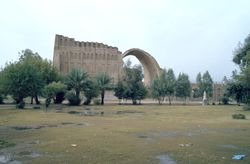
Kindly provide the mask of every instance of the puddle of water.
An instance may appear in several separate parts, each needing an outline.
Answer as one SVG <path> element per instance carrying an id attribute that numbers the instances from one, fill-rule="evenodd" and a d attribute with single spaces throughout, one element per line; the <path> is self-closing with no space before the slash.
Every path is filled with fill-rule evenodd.
<path id="1" fill-rule="evenodd" d="M 22 162 L 18 161 L 11 161 L 7 164 L 22 164 Z"/>
<path id="2" fill-rule="evenodd" d="M 24 125 L 18 126 L 17 125 L 11 126 L 9 127 L 11 128 L 18 131 L 31 130 L 36 130 L 44 128 L 56 128 L 63 127 L 76 126 L 80 126 L 87 125 L 87 123 L 77 123 L 67 122 L 63 122 L 59 124 L 50 124 L 34 125 L 26 125 L 28 126 Z"/>
<path id="3" fill-rule="evenodd" d="M 233 149 L 238 149 L 240 148 L 234 145 L 219 145 L 219 147 Z"/>
<path id="4" fill-rule="evenodd" d="M 16 155 L 24 157 L 23 156 L 34 158 L 42 156 L 40 153 L 33 151 L 24 151 L 20 152 Z"/>
<path id="5" fill-rule="evenodd" d="M 156 156 L 156 160 L 157 158 L 159 160 L 159 164 L 176 164 L 176 163 L 169 155 L 165 154 L 166 155 L 160 155 Z"/>
<path id="6" fill-rule="evenodd" d="M 0 163 L 6 163 L 10 161 L 11 160 L 10 155 L 0 155 Z"/>
<path id="7" fill-rule="evenodd" d="M 221 148 L 232 149 L 237 149 L 237 151 L 250 152 L 250 149 L 238 146 L 227 144 L 223 145 L 217 145 Z"/>
<path id="8" fill-rule="evenodd" d="M 131 110 L 124 110 L 120 111 L 117 111 L 116 114 L 124 114 L 131 113 L 129 114 L 138 113 L 145 113 L 143 111 Z"/>
<path id="9" fill-rule="evenodd" d="M 87 110 L 83 112 L 73 111 L 69 111 L 68 114 L 71 114 L 79 116 L 92 116 L 103 115 L 102 111 L 101 113 L 99 112 L 95 112 L 88 110 Z"/>
<path id="10" fill-rule="evenodd" d="M 207 129 L 203 129 L 205 130 L 197 130 L 183 131 L 185 132 L 181 131 L 167 131 L 151 132 L 137 133 L 137 137 L 139 138 L 146 139 L 158 139 L 164 137 L 193 137 L 201 135 L 207 133 Z"/>

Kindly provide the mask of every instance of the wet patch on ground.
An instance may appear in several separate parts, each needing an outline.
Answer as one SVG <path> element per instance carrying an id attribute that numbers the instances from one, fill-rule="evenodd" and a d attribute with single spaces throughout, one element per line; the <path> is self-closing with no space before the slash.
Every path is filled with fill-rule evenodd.
<path id="1" fill-rule="evenodd" d="M 122 111 L 117 111 L 116 114 L 130 114 L 141 113 L 145 113 L 143 111 L 133 110 L 120 110 Z"/>
<path id="2" fill-rule="evenodd" d="M 87 111 L 82 111 L 84 112 L 75 111 L 69 111 L 68 114 L 70 114 L 80 116 L 96 116 L 105 114 L 102 112 L 89 111 L 91 110 Z"/>
<path id="3" fill-rule="evenodd" d="M 136 135 L 138 138 L 145 139 L 148 141 L 154 141 L 161 138 L 168 137 L 192 137 L 200 135 L 205 133 L 207 131 L 199 131 L 193 130 L 195 131 L 185 131 L 187 132 L 179 131 L 167 131 L 153 132 L 149 132 L 137 133 Z"/>
<path id="4" fill-rule="evenodd" d="M 221 144 L 223 145 L 218 145 L 219 148 L 223 149 L 227 149 L 234 150 L 238 152 L 245 153 L 250 153 L 250 149 L 245 147 L 238 146 L 230 144 Z"/>
<path id="5" fill-rule="evenodd" d="M 246 132 L 249 131 L 250 131 L 249 129 L 216 129 L 200 128 L 192 129 L 191 127 L 191 129 L 184 131 L 156 131 L 135 133 L 138 138 L 145 139 L 148 141 L 152 141 L 165 137 L 194 137 L 210 133 L 228 133 L 228 134 L 237 132 L 242 131 Z"/>
<path id="6" fill-rule="evenodd" d="M 38 145 L 45 145 L 48 143 L 38 140 L 34 140 L 30 141 L 22 141 L 15 144 L 17 145 L 13 147 L 3 148 L 5 149 L 0 149 L 0 164 L 21 164 L 31 160 L 35 158 L 44 157 L 53 157 L 55 158 L 63 156 L 63 154 L 58 153 L 54 153 L 42 152 L 34 149 L 33 146 Z"/>
<path id="7" fill-rule="evenodd" d="M 77 123 L 67 122 L 63 122 L 59 124 L 49 124 L 33 125 L 16 125 L 6 126 L 7 129 L 8 127 L 13 129 L 16 130 L 20 131 L 25 130 L 36 130 L 44 128 L 58 128 L 71 127 L 86 126 L 89 124 L 87 123 Z M 1 126 L 2 129 L 5 126 Z"/>
<path id="8" fill-rule="evenodd" d="M 157 157 L 155 158 L 159 160 L 159 164 L 176 164 L 176 163 L 169 155 L 165 154 L 161 155 L 155 156 Z"/>
<path id="9" fill-rule="evenodd" d="M 24 162 L 24 161 L 31 160 L 31 159 L 43 156 L 44 154 L 40 152 L 33 149 L 32 146 L 36 144 L 42 144 L 42 142 L 37 140 L 33 141 L 27 142 L 21 142 L 16 144 L 16 146 L 12 147 L 5 148 L 0 150 L 0 163 L 7 164 L 20 164 Z"/>

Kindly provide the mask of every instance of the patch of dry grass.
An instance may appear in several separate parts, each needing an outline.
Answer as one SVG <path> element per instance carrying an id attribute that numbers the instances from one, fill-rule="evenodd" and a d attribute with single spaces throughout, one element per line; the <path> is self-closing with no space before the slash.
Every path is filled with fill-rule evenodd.
<path id="1" fill-rule="evenodd" d="M 6 109 L 0 109 L 0 127 L 16 125 L 56 125 L 65 122 L 76 123 L 83 123 L 83 126 L 48 127 L 35 130 L 13 131 L 6 131 L 5 136 L 2 129 L 0 136 L 15 143 L 38 140 L 42 143 L 37 144 L 32 147 L 42 153 L 42 156 L 28 160 L 26 163 L 138 163 L 148 164 L 160 162 L 156 158 L 157 155 L 168 154 L 178 163 L 235 163 L 231 158 L 235 153 L 243 153 L 249 156 L 239 163 L 250 163 L 250 145 L 250 113 L 246 111 L 241 111 L 241 108 L 237 106 L 208 106 L 204 107 L 200 106 L 156 106 L 152 105 L 142 106 L 136 106 L 128 105 L 126 106 L 107 105 L 103 106 L 91 106 L 91 111 L 99 113 L 104 110 L 104 115 L 90 116 L 85 116 L 69 114 L 67 112 L 72 110 L 82 112 L 84 112 L 83 107 L 72 107 L 64 106 L 61 113 L 57 113 L 55 108 L 49 109 L 49 111 L 29 109 L 28 110 Z M 246 116 L 247 120 L 238 120 L 232 119 L 232 114 L 241 112 Z M 117 111 L 126 111 L 124 110 L 139 111 L 143 112 L 118 114 Z M 180 146 L 180 144 L 191 144 L 191 146 Z M 77 144 L 76 148 L 70 145 Z"/>

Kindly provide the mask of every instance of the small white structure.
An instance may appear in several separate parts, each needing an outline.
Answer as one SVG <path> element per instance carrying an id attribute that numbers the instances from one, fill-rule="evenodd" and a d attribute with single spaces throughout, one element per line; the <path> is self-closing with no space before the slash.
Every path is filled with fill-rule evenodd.
<path id="1" fill-rule="evenodd" d="M 203 100 L 202 104 L 203 106 L 207 105 L 207 96 L 206 91 L 204 91 L 203 96 Z"/>

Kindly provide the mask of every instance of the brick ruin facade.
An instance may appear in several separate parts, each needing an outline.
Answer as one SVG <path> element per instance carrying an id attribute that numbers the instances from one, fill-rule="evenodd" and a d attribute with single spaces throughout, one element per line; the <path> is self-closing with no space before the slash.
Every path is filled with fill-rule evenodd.
<path id="1" fill-rule="evenodd" d="M 78 68 L 82 69 L 88 73 L 92 78 L 98 74 L 103 73 L 107 73 L 113 80 L 113 82 L 117 82 L 122 75 L 123 71 L 123 62 L 122 58 L 128 55 L 132 55 L 138 58 L 142 65 L 144 70 L 144 84 L 149 85 L 155 76 L 160 74 L 161 70 L 156 60 L 151 55 L 144 51 L 139 49 L 132 48 L 123 53 L 119 51 L 117 47 L 113 47 L 102 43 L 92 42 L 83 42 L 77 41 L 73 38 L 69 38 L 61 35 L 56 35 L 55 38 L 54 52 L 53 61 L 54 66 L 58 69 L 60 73 L 64 75 L 70 72 L 71 68 Z M 223 84 L 213 84 L 213 94 L 212 101 L 216 102 L 220 100 L 223 95 Z M 192 94 L 189 100 L 194 101 L 201 101 L 201 98 L 192 98 Z M 109 94 L 110 99 L 114 99 L 113 92 Z M 196 84 L 192 84 L 192 88 L 196 88 Z M 178 99 L 173 97 L 173 99 Z"/>
<path id="2" fill-rule="evenodd" d="M 92 77 L 96 76 L 98 74 L 102 73 L 106 73 L 116 82 L 122 73 L 122 69 L 123 63 L 122 58 L 122 54 L 117 47 L 113 47 L 102 43 L 92 42 L 85 42 L 75 41 L 75 39 L 62 36 L 63 35 L 56 35 L 55 38 L 54 51 L 53 62 L 54 66 L 58 69 L 61 74 L 66 74 L 73 68 L 79 68 L 85 71 Z"/>

